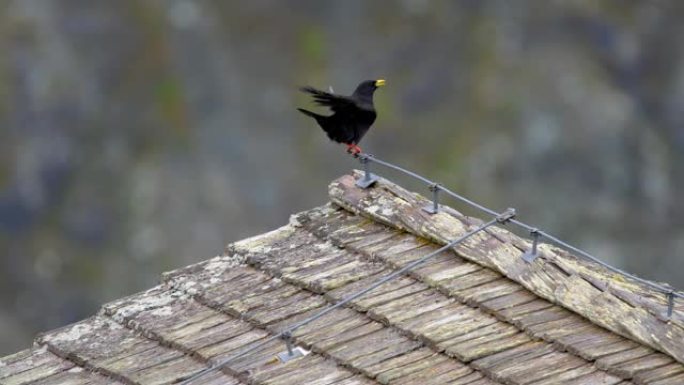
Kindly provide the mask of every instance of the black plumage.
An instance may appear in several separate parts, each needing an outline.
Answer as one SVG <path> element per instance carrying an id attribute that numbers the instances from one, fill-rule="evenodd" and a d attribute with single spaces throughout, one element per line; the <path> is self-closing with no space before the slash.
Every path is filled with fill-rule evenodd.
<path id="1" fill-rule="evenodd" d="M 324 116 L 298 107 L 300 112 L 315 119 L 331 140 L 346 144 L 348 152 L 358 153 L 362 151 L 358 144 L 374 122 L 376 118 L 376 113 L 373 102 L 373 96 L 376 89 L 385 84 L 384 80 L 380 79 L 361 82 L 352 95 L 348 96 L 340 95 L 319 90 L 309 86 L 300 88 L 301 91 L 312 95 L 315 103 L 319 105 L 328 107 L 333 111 L 332 115 Z"/>

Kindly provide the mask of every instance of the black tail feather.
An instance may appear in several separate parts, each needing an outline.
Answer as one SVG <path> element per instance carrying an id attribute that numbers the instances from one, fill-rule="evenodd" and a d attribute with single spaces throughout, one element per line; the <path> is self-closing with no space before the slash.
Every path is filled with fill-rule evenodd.
<path id="1" fill-rule="evenodd" d="M 306 109 L 298 108 L 297 109 L 297 110 L 304 114 L 317 120 L 320 118 L 324 117 L 323 116 L 307 110 Z"/>

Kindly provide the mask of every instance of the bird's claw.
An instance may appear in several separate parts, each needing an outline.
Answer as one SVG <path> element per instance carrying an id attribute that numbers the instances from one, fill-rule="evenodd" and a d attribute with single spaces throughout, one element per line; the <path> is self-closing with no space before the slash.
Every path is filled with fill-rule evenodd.
<path id="1" fill-rule="evenodd" d="M 358 156 L 362 151 L 362 150 L 358 145 L 354 144 L 347 144 L 347 152 L 355 157 L 359 157 Z"/>

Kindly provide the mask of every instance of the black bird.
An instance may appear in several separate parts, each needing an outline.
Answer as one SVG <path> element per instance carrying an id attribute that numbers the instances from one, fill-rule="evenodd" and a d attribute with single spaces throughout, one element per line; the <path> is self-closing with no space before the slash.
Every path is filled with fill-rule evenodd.
<path id="1" fill-rule="evenodd" d="M 309 86 L 300 88 L 302 92 L 311 94 L 318 105 L 329 107 L 334 113 L 329 116 L 321 115 L 298 107 L 300 112 L 315 119 L 331 140 L 340 143 L 346 144 L 348 152 L 356 154 L 360 153 L 361 149 L 358 144 L 374 122 L 376 118 L 376 113 L 373 102 L 373 94 L 377 88 L 385 85 L 385 79 L 369 80 L 360 83 L 351 96 L 344 96 L 319 90 Z"/>

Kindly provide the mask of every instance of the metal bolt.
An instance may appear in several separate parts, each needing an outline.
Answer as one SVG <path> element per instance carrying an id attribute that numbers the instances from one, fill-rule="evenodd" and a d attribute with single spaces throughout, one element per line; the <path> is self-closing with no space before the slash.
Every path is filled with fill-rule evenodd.
<path id="1" fill-rule="evenodd" d="M 364 176 L 356 182 L 356 186 L 360 188 L 365 189 L 371 186 L 380 179 L 377 175 L 371 173 L 370 170 L 371 156 L 364 154 L 359 154 L 359 161 L 363 164 L 364 170 Z"/>
<path id="2" fill-rule="evenodd" d="M 441 185 L 437 183 L 434 183 L 429 186 L 429 188 L 433 195 L 432 204 L 427 206 L 423 207 L 423 210 L 431 214 L 435 214 L 438 213 L 439 209 L 439 192 L 441 189 Z"/>
<path id="3" fill-rule="evenodd" d="M 522 255 L 523 260 L 528 263 L 532 263 L 538 256 L 538 241 L 541 236 L 541 232 L 536 228 L 532 230 L 531 229 L 530 233 L 533 239 L 533 242 L 531 250 L 529 250 Z"/>

